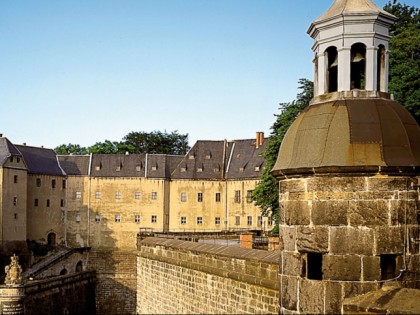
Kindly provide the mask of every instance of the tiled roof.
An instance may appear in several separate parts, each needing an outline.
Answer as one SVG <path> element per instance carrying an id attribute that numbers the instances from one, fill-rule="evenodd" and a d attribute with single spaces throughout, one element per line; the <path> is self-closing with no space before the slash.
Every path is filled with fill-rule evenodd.
<path id="1" fill-rule="evenodd" d="M 264 139 L 263 143 L 257 148 L 255 139 L 248 139 L 246 140 L 235 140 L 233 149 L 232 156 L 229 162 L 228 167 L 226 174 L 226 179 L 236 179 L 255 178 L 259 178 L 264 166 L 264 159 L 261 154 L 265 147 L 269 139 Z"/>
<path id="2" fill-rule="evenodd" d="M 0 140 L 0 165 L 3 165 L 5 161 L 9 156 L 13 155 L 18 156 L 22 156 L 20 152 L 18 150 L 6 137 L 1 137 Z"/>
<path id="3" fill-rule="evenodd" d="M 93 154 L 92 157 L 91 171 L 91 175 L 95 177 L 145 177 L 145 166 L 146 168 L 145 158 L 146 154 Z"/>
<path id="4" fill-rule="evenodd" d="M 61 156 L 57 156 L 57 157 L 62 168 L 68 176 L 69 175 L 88 175 L 89 173 L 89 168 L 90 156 L 88 155 L 59 155 Z"/>
<path id="5" fill-rule="evenodd" d="M 41 148 L 22 145 L 14 145 L 21 153 L 26 164 L 28 169 L 28 173 L 37 174 L 52 175 L 61 176 L 65 175 L 58 162 L 55 152 L 51 149 Z"/>

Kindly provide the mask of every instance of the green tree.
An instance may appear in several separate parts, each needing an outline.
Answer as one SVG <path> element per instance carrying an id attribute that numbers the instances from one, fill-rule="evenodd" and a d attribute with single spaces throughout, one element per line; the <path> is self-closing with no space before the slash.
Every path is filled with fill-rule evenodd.
<path id="1" fill-rule="evenodd" d="M 72 154 L 77 155 L 82 155 L 90 153 L 88 149 L 77 144 L 73 144 L 69 143 L 68 145 L 64 144 L 57 146 L 54 150 L 56 154 L 61 155 L 68 155 Z"/>
<path id="2" fill-rule="evenodd" d="M 299 92 L 296 99 L 290 103 L 280 103 L 280 114 L 275 114 L 276 120 L 271 128 L 271 133 L 266 147 L 263 153 L 266 164 L 261 176 L 261 180 L 253 192 L 252 196 L 254 201 L 262 210 L 262 216 L 271 216 L 276 223 L 272 233 L 278 233 L 279 210 L 278 191 L 278 180 L 270 173 L 275 164 L 281 143 L 286 133 L 290 126 L 303 109 L 307 107 L 310 101 L 313 97 L 313 82 L 306 79 L 299 79 Z"/>
<path id="3" fill-rule="evenodd" d="M 389 71 L 389 91 L 394 94 L 395 100 L 408 109 L 417 121 L 420 122 L 420 9 L 399 3 L 397 0 L 387 2 L 384 9 L 397 17 L 398 19 L 395 24 L 391 27 L 390 32 L 391 37 L 390 42 Z"/>
<path id="4" fill-rule="evenodd" d="M 90 153 L 105 154 L 110 154 L 125 153 L 127 152 L 132 153 L 136 153 L 134 147 L 128 144 L 122 142 L 106 140 L 103 142 L 98 142 L 93 145 L 94 146 L 89 147 L 89 151 Z"/>
<path id="5" fill-rule="evenodd" d="M 178 155 L 184 155 L 188 152 L 189 148 L 188 141 L 188 134 L 179 134 L 176 130 L 170 133 L 158 131 L 148 133 L 146 132 L 131 132 L 124 137 L 123 140 L 125 144 L 131 146 L 135 149 L 135 153 L 169 154 Z"/>

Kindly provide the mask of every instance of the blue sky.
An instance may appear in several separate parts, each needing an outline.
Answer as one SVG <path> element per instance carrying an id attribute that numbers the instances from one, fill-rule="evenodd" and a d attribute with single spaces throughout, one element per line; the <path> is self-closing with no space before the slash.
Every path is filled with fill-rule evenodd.
<path id="1" fill-rule="evenodd" d="M 310 23 L 328 9 L 333 0 L 58 0 L 0 0 L 0 132 L 13 142 L 53 148 L 66 142 L 86 146 L 105 140 L 119 141 L 131 131 L 177 131 L 182 134 L 189 133 L 190 146 L 197 140 L 227 140 L 253 138 L 258 130 L 269 134 L 280 103 L 292 101 L 297 93 L 298 78 L 312 79 L 312 40 L 306 33 Z M 411 0 L 404 3 L 419 6 L 418 0 Z M 376 0 L 381 8 L 388 1 Z"/>

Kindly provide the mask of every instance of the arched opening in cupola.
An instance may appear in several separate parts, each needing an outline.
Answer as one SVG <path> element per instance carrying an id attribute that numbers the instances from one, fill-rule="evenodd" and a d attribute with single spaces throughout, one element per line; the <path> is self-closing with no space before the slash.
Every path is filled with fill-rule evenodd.
<path id="1" fill-rule="evenodd" d="M 377 91 L 385 91 L 385 84 L 386 77 L 385 79 L 386 67 L 386 50 L 384 46 L 379 44 L 377 54 Z"/>
<path id="2" fill-rule="evenodd" d="M 361 90 L 365 89 L 366 84 L 365 80 L 366 76 L 366 46 L 361 43 L 357 43 L 351 46 L 351 52 L 351 89 L 361 89 Z"/>
<path id="3" fill-rule="evenodd" d="M 326 75 L 326 79 L 327 93 L 336 92 L 338 89 L 338 55 L 337 48 L 335 47 L 330 47 L 325 51 L 327 63 Z"/>

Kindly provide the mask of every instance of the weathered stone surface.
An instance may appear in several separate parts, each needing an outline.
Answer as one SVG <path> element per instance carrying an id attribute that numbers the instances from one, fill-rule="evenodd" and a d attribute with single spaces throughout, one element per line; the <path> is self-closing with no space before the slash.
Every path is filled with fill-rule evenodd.
<path id="1" fill-rule="evenodd" d="M 300 276 L 302 272 L 302 266 L 303 262 L 302 259 L 302 255 L 299 253 L 283 251 L 282 253 L 281 251 L 280 270 L 283 275 L 298 276 Z"/>
<path id="2" fill-rule="evenodd" d="M 292 179 L 288 180 L 284 180 L 280 182 L 280 193 L 291 192 L 304 192 L 305 190 L 305 179 Z"/>
<path id="3" fill-rule="evenodd" d="M 388 223 L 389 217 L 389 201 L 385 200 L 355 200 L 350 202 L 349 218 L 350 225 L 355 226 L 366 226 L 383 225 Z"/>
<path id="4" fill-rule="evenodd" d="M 410 224 L 418 224 L 417 215 L 417 200 L 391 200 L 390 203 L 391 222 L 393 225 Z"/>
<path id="5" fill-rule="evenodd" d="M 351 297 L 367 293 L 368 292 L 373 291 L 379 289 L 380 285 L 379 283 L 371 283 L 373 282 L 367 283 L 361 283 L 345 282 L 341 285 L 343 286 L 343 290 L 344 298 Z"/>
<path id="6" fill-rule="evenodd" d="M 357 227 L 330 227 L 330 253 L 333 254 L 344 255 L 350 253 L 357 255 L 373 255 L 374 247 L 374 235 L 373 230 L 369 228 Z"/>
<path id="7" fill-rule="evenodd" d="M 414 178 L 399 177 L 383 177 L 380 176 L 376 177 L 372 177 L 368 178 L 368 186 L 370 191 L 386 191 L 407 190 L 410 186 L 411 188 L 411 183 L 412 183 L 416 182 Z"/>
<path id="8" fill-rule="evenodd" d="M 328 251 L 328 231 L 329 233 L 328 227 L 316 227 L 312 228 L 308 227 L 297 227 L 297 238 L 296 242 L 298 252 L 315 252 L 320 253 Z"/>
<path id="9" fill-rule="evenodd" d="M 383 226 L 385 227 L 378 227 L 374 228 L 375 243 L 376 245 L 375 251 L 377 255 L 384 254 L 402 254 L 404 249 L 403 228 L 401 227 Z"/>
<path id="10" fill-rule="evenodd" d="M 347 215 L 349 206 L 349 202 L 345 200 L 333 200 L 329 201 L 312 201 L 312 220 L 313 224 L 318 225 L 347 225 Z"/>
<path id="11" fill-rule="evenodd" d="M 326 282 L 325 287 L 325 313 L 328 314 L 337 314 L 341 313 L 342 286 L 341 283 L 331 282 Z"/>
<path id="12" fill-rule="evenodd" d="M 323 279 L 333 280 L 356 281 L 361 280 L 361 260 L 359 256 L 349 255 L 339 255 L 341 256 L 333 255 L 324 255 L 322 268 L 323 274 Z"/>
<path id="13" fill-rule="evenodd" d="M 420 230 L 418 225 L 413 225 L 415 226 L 409 226 L 408 229 L 408 236 L 409 250 L 411 254 L 419 254 L 420 252 L 420 248 L 419 244 L 420 240 Z"/>
<path id="14" fill-rule="evenodd" d="M 317 192 L 325 191 L 344 192 L 349 192 L 362 191 L 366 190 L 366 183 L 365 178 L 361 177 L 335 177 L 331 178 L 321 177 L 314 177 L 307 180 L 307 191 L 310 192 L 314 191 Z"/>
<path id="15" fill-rule="evenodd" d="M 283 243 L 283 249 L 286 251 L 296 251 L 296 245 L 297 227 L 293 227 L 282 225 L 279 230 L 279 234 L 281 239 Z"/>
<path id="16" fill-rule="evenodd" d="M 284 217 L 286 224 L 291 225 L 309 225 L 310 221 L 310 211 L 308 203 L 305 201 L 288 201 L 283 203 L 285 219 Z"/>
<path id="17" fill-rule="evenodd" d="M 321 281 L 311 280 L 303 280 L 300 282 L 299 299 L 299 311 L 302 313 L 307 314 L 324 313 L 324 287 L 325 283 Z"/>
<path id="18" fill-rule="evenodd" d="M 365 281 L 376 281 L 380 280 L 381 276 L 380 260 L 380 256 L 363 256 L 362 259 L 362 271 L 363 269 L 362 280 Z"/>
<path id="19" fill-rule="evenodd" d="M 280 307 L 284 308 L 291 311 L 296 311 L 297 309 L 298 293 L 297 289 L 298 287 L 298 277 L 282 276 L 280 278 L 280 292 L 279 292 L 281 300 L 280 303 Z"/>

